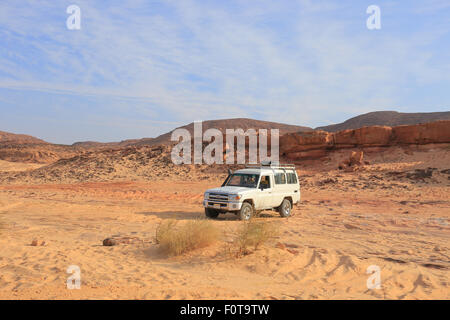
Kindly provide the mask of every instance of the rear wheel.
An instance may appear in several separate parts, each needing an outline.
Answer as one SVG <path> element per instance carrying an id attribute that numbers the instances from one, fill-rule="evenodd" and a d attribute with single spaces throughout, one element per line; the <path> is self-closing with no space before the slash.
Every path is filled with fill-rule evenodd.
<path id="1" fill-rule="evenodd" d="M 240 220 L 244 220 L 245 221 L 250 220 L 253 214 L 253 207 L 250 203 L 246 202 L 244 202 L 239 212 L 239 216 Z"/>
<path id="2" fill-rule="evenodd" d="M 279 213 L 281 217 L 289 217 L 291 214 L 292 207 L 291 203 L 288 199 L 284 199 L 282 203 L 278 209 Z"/>
<path id="3" fill-rule="evenodd" d="M 219 211 L 214 209 L 209 208 L 205 208 L 205 213 L 206 217 L 211 218 L 217 218 L 219 214 Z"/>

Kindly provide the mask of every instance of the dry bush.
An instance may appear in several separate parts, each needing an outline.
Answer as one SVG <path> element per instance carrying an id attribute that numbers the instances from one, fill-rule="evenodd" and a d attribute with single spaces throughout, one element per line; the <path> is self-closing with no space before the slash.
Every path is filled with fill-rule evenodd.
<path id="1" fill-rule="evenodd" d="M 155 236 L 155 240 L 160 246 L 161 251 L 171 256 L 181 255 L 192 250 L 209 246 L 218 240 L 219 236 L 219 230 L 208 220 L 191 220 L 180 226 L 178 225 L 178 221 L 174 220 L 164 220 L 157 228 Z"/>
<path id="2" fill-rule="evenodd" d="M 244 222 L 237 234 L 233 244 L 235 251 L 235 255 L 238 257 L 251 253 L 250 247 L 257 251 L 259 246 L 263 244 L 269 240 L 274 238 L 278 235 L 279 231 L 278 225 L 276 224 L 264 221 L 257 221 L 251 220 L 247 222 Z"/>

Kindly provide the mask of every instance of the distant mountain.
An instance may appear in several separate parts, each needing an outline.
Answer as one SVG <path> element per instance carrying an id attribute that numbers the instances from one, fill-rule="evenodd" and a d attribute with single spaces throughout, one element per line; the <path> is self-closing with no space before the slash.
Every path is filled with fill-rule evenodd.
<path id="1" fill-rule="evenodd" d="M 139 142 L 150 140 L 154 139 L 152 138 L 144 138 L 140 139 L 133 139 L 125 140 L 118 142 L 105 142 L 107 143 L 92 141 L 88 141 L 76 142 L 71 145 L 74 147 L 78 147 L 88 149 L 101 149 L 106 148 L 121 147 L 125 147 L 133 145 Z"/>
<path id="2" fill-rule="evenodd" d="M 335 132 L 348 129 L 357 129 L 362 127 L 378 125 L 379 126 L 389 126 L 408 125 L 431 122 L 442 120 L 450 120 L 450 112 L 415 113 L 404 113 L 393 111 L 380 111 L 376 112 L 372 112 L 360 115 L 349 119 L 344 122 L 332 125 L 324 126 L 315 128 L 315 130 L 322 130 L 330 132 Z"/>
<path id="3" fill-rule="evenodd" d="M 43 140 L 39 139 L 32 136 L 21 134 L 17 134 L 0 131 L 0 143 L 17 144 L 46 144 L 48 143 Z"/>
<path id="4" fill-rule="evenodd" d="M 280 136 L 287 133 L 311 131 L 314 129 L 308 127 L 278 123 L 275 122 L 263 121 L 245 118 L 234 118 L 232 119 L 210 120 L 202 122 L 202 128 L 203 132 L 211 128 L 217 129 L 224 133 L 225 133 L 226 129 L 242 129 L 245 131 L 249 129 L 253 129 L 257 130 L 262 129 L 279 129 Z M 151 145 L 168 144 L 170 143 L 171 134 L 176 129 L 159 136 L 149 141 L 140 141 L 134 144 L 137 145 L 143 145 L 147 144 Z M 189 124 L 178 128 L 187 129 L 193 137 L 194 123 Z"/>
<path id="5" fill-rule="evenodd" d="M 297 132 L 312 131 L 313 129 L 308 127 L 278 123 L 274 122 L 263 121 L 245 118 L 236 118 L 232 119 L 210 120 L 202 122 L 202 128 L 203 132 L 211 128 L 217 129 L 224 133 L 226 129 L 236 129 L 240 128 L 244 130 L 253 129 L 257 130 L 262 129 L 279 129 L 280 136 L 286 133 Z M 171 144 L 171 138 L 172 132 L 178 128 L 176 128 L 155 138 L 146 138 L 125 140 L 120 142 L 114 142 L 104 143 L 92 141 L 77 142 L 71 146 L 89 149 L 99 149 L 115 147 L 144 146 L 151 146 Z M 187 129 L 193 137 L 194 122 L 179 128 Z"/>

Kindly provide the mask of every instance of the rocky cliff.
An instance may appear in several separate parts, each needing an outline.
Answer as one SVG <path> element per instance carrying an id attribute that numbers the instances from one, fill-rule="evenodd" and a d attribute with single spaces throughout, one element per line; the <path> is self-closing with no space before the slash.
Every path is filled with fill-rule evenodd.
<path id="1" fill-rule="evenodd" d="M 450 121 L 438 121 L 436 122 L 414 125 L 406 125 L 393 127 L 381 126 L 374 126 L 345 130 L 333 133 L 322 131 L 291 133 L 286 134 L 280 137 L 280 154 L 291 160 L 310 159 L 322 158 L 332 151 L 342 149 L 384 147 L 404 145 L 418 145 L 429 144 L 450 143 Z"/>

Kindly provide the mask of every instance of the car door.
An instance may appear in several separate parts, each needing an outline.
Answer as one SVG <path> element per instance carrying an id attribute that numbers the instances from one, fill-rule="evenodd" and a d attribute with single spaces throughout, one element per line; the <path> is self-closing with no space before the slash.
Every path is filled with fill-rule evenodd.
<path id="1" fill-rule="evenodd" d="M 284 172 L 282 171 L 279 171 L 275 172 L 273 188 L 272 193 L 272 198 L 271 207 L 278 207 L 281 203 L 286 195 L 287 187 L 286 180 L 286 176 Z"/>
<path id="2" fill-rule="evenodd" d="M 268 175 L 262 175 L 260 181 L 258 188 L 258 202 L 256 206 L 257 209 L 263 209 L 270 208 L 273 201 L 273 178 L 272 176 L 267 174 Z"/>

